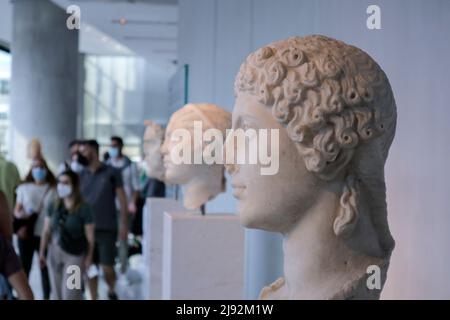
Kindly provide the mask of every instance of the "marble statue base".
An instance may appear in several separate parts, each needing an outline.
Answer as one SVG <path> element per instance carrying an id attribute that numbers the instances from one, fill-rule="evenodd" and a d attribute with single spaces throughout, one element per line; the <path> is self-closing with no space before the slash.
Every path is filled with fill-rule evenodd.
<path id="1" fill-rule="evenodd" d="M 245 244 L 244 230 L 240 224 L 236 215 L 228 214 L 210 214 L 205 216 L 189 213 L 183 212 L 169 212 L 164 214 L 163 268 L 162 295 L 163 299 L 244 299 L 244 260 Z"/>
<path id="2" fill-rule="evenodd" d="M 162 264 L 163 230 L 163 220 L 164 212 L 180 211 L 185 210 L 182 205 L 182 203 L 173 199 L 165 198 L 148 198 L 144 209 L 143 226 L 143 256 L 145 267 L 143 278 L 144 278 L 144 299 L 162 299 Z"/>

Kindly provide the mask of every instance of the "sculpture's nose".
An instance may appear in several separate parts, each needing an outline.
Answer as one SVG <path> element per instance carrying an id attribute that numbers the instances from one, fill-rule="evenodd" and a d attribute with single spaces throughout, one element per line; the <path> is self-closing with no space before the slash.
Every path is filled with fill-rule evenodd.
<path id="1" fill-rule="evenodd" d="M 238 168 L 235 161 L 235 157 L 236 151 L 234 141 L 234 135 L 232 130 L 231 130 L 227 137 L 226 137 L 222 152 L 222 159 L 225 168 L 230 175 L 232 175 L 236 173 Z"/>
<path id="2" fill-rule="evenodd" d="M 167 139 L 164 139 L 164 141 L 162 145 L 160 147 L 160 152 L 162 155 L 163 156 L 167 154 L 168 154 Z"/>

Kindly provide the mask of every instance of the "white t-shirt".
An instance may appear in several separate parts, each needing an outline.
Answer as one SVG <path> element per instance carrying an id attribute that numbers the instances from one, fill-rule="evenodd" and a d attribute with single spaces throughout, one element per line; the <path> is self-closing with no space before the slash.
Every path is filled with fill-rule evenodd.
<path id="1" fill-rule="evenodd" d="M 16 202 L 20 204 L 24 207 L 24 211 L 28 214 L 39 211 L 39 207 L 45 193 L 49 187 L 49 184 L 42 185 L 38 185 L 34 183 L 26 183 L 18 186 L 16 190 L 17 197 Z M 34 233 L 35 236 L 41 236 L 45 214 L 48 205 L 55 201 L 57 194 L 54 188 L 48 190 L 42 205 L 42 209 L 35 224 Z"/>

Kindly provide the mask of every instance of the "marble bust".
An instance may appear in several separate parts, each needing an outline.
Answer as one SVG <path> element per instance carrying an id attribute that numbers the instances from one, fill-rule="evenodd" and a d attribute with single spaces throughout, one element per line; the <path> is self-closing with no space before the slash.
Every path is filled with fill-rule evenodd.
<path id="1" fill-rule="evenodd" d="M 225 191 L 224 165 L 220 163 L 208 164 L 204 162 L 196 164 L 192 163 L 175 164 L 171 156 L 172 149 L 176 144 L 172 136 L 173 132 L 178 129 L 186 129 L 193 138 L 190 142 L 182 142 L 191 144 L 189 148 L 193 154 L 197 152 L 202 153 L 208 144 L 202 144 L 199 151 L 194 140 L 202 139 L 202 137 L 196 137 L 194 133 L 194 127 L 195 123 L 201 123 L 203 132 L 208 129 L 219 130 L 224 140 L 226 136 L 226 130 L 231 127 L 231 114 L 217 105 L 205 103 L 193 104 L 191 103 L 184 106 L 173 114 L 170 119 L 167 127 L 164 141 L 161 151 L 163 155 L 163 160 L 165 168 L 165 182 L 173 184 L 177 184 L 181 186 L 183 193 L 183 204 L 186 209 L 196 209 L 200 208 L 208 201 Z"/>
<path id="2" fill-rule="evenodd" d="M 146 126 L 143 138 L 143 150 L 145 155 L 145 159 L 147 167 L 147 175 L 152 178 L 162 181 L 164 180 L 164 171 L 165 171 L 162 159 L 161 148 L 163 142 L 164 136 L 164 129 L 153 121 L 151 120 L 147 120 L 143 122 Z"/>
<path id="3" fill-rule="evenodd" d="M 273 175 L 261 175 L 257 165 L 227 164 L 226 168 L 230 174 L 240 220 L 245 227 L 260 229 L 281 233 L 283 237 L 284 265 L 284 276 L 262 290 L 260 299 L 378 299 L 385 281 L 391 253 L 395 245 L 388 226 L 384 166 L 395 133 L 396 121 L 396 106 L 392 90 L 387 77 L 378 64 L 365 52 L 355 47 L 325 36 L 314 35 L 303 37 L 295 37 L 272 43 L 250 54 L 242 64 L 235 81 L 235 104 L 232 115 L 232 128 L 255 127 L 279 130 L 279 171 Z M 378 267 L 381 285 L 375 288 L 368 286 L 369 268 Z"/>

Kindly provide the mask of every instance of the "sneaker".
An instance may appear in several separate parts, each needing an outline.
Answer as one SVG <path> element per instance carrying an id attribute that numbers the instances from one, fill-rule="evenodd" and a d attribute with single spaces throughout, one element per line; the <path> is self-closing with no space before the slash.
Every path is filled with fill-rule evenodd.
<path id="1" fill-rule="evenodd" d="M 108 293 L 108 299 L 111 300 L 119 300 L 117 295 L 114 291 L 113 293 Z"/>

